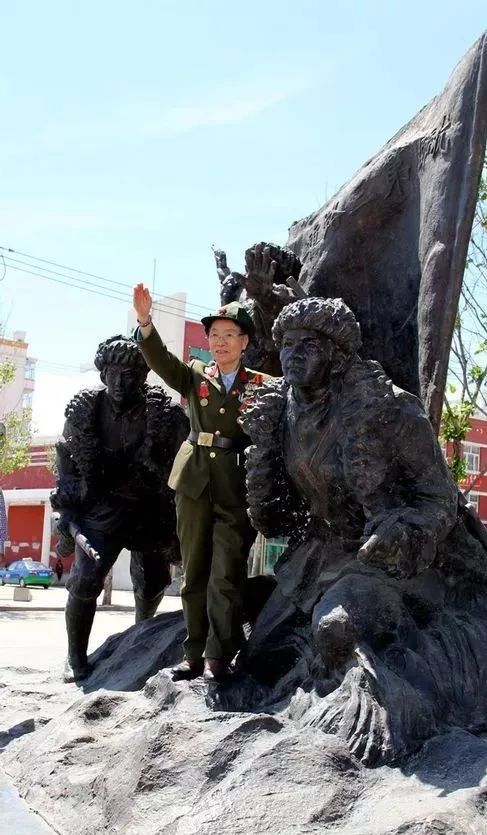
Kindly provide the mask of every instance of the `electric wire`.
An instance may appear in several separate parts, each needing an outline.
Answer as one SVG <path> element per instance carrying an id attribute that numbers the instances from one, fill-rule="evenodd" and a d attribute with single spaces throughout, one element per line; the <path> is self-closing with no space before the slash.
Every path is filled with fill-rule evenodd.
<path id="1" fill-rule="evenodd" d="M 87 280 L 79 279 L 76 281 L 91 285 L 85 286 L 70 280 L 62 280 L 62 278 L 56 278 L 52 275 L 48 275 L 44 274 L 8 263 L 7 266 L 11 269 L 34 276 L 62 285 L 87 292 L 127 304 L 132 303 L 132 297 L 127 294 L 114 295 L 113 293 L 107 293 L 99 289 L 95 289 L 98 285 L 92 286 Z M 170 316 L 192 322 L 199 322 L 199 320 L 176 312 L 174 308 L 169 307 L 160 300 L 156 300 L 152 303 L 154 308 L 163 312 Z M 70 278 L 66 275 L 65 278 Z"/>
<path id="2" fill-rule="evenodd" d="M 76 278 L 73 276 L 68 276 L 64 273 L 59 273 L 49 268 L 53 266 L 69 272 L 95 279 L 130 291 L 131 297 L 132 285 L 76 268 L 67 266 L 57 262 L 18 251 L 10 247 L 6 247 L 0 246 L 0 250 L 7 253 L 12 253 L 33 261 L 50 265 L 49 267 L 42 267 L 35 264 L 27 263 L 18 259 L 13 259 L 10 255 L 6 255 L 7 259 L 31 267 L 53 273 L 55 275 L 61 275 L 67 278 Z M 210 312 L 210 308 L 191 302 L 187 302 L 186 307 L 206 312 Z M 93 286 L 101 286 L 92 282 L 82 282 L 95 285 Z M 114 292 L 121 292 L 114 289 Z M 102 288 L 106 290 L 112 288 Z"/>

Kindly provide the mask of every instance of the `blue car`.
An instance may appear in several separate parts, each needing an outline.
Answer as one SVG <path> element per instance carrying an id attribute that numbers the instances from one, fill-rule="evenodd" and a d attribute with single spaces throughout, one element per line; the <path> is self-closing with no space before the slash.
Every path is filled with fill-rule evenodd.
<path id="1" fill-rule="evenodd" d="M 29 558 L 25 558 L 12 563 L 6 568 L 0 570 L 0 579 L 1 585 L 10 584 L 22 587 L 31 586 L 41 586 L 47 589 L 54 581 L 55 575 L 52 569 L 35 560 Z"/>

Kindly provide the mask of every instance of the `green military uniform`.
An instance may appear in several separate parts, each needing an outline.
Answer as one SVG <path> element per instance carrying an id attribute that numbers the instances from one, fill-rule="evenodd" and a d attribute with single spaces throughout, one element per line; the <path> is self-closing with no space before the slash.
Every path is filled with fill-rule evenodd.
<path id="1" fill-rule="evenodd" d="M 169 351 L 154 328 L 149 336 L 139 343 L 147 364 L 171 387 L 188 400 L 191 431 L 190 439 L 183 442 L 176 457 L 168 483 L 176 492 L 176 507 L 183 566 L 182 603 L 188 635 L 184 645 L 185 657 L 192 661 L 202 657 L 231 660 L 239 649 L 242 635 L 242 593 L 246 578 L 248 554 L 255 535 L 248 518 L 246 507 L 245 471 L 243 451 L 249 442 L 238 421 L 242 407 L 267 377 L 241 365 L 230 390 L 226 391 L 221 381 L 216 364 L 207 365 L 198 359 L 185 364 Z"/>

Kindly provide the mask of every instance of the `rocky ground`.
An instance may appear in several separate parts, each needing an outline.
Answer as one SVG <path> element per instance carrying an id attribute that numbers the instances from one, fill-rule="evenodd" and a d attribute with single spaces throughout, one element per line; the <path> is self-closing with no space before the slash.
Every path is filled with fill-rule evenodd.
<path id="1" fill-rule="evenodd" d="M 171 664 L 178 653 L 183 629 L 180 612 L 164 614 L 110 638 L 95 654 L 95 672 L 83 689 L 61 684 L 58 671 L 11 668 L 2 671 L 0 679 L 4 708 L 1 764 L 25 800 L 58 834 L 97 835 L 102 832 L 129 835 L 227 835 L 292 835 L 315 832 L 348 835 L 487 835 L 487 741 L 461 730 L 453 730 L 427 742 L 419 752 L 395 768 L 364 769 L 340 740 L 313 728 L 300 728 L 287 717 L 285 708 L 274 713 L 231 713 L 209 709 L 203 681 L 174 684 L 162 666 Z"/>

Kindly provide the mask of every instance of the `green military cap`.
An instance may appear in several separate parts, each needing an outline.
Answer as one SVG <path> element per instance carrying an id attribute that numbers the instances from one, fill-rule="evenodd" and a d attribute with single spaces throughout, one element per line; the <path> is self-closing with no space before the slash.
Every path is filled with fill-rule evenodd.
<path id="1" fill-rule="evenodd" d="M 214 320 L 227 319 L 236 322 L 247 335 L 252 336 L 254 332 L 254 326 L 252 320 L 244 306 L 237 302 L 231 302 L 221 307 L 209 316 L 203 317 L 201 321 L 207 333 Z"/>

